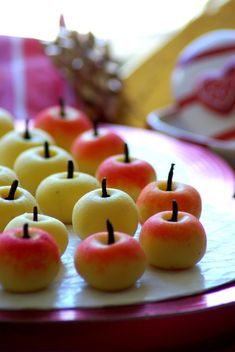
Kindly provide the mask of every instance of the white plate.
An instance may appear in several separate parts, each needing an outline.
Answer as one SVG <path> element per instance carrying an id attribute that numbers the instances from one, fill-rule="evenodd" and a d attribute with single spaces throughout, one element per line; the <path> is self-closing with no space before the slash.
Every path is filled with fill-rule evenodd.
<path id="1" fill-rule="evenodd" d="M 180 117 L 180 112 L 175 106 L 170 106 L 165 108 L 156 110 L 150 113 L 147 117 L 147 123 L 150 128 L 157 131 L 176 138 L 208 147 L 215 152 L 225 159 L 234 169 L 235 167 L 235 140 L 221 140 L 208 136 L 208 131 L 205 131 L 205 134 L 199 134 L 188 129 L 183 123 L 183 121 Z"/>

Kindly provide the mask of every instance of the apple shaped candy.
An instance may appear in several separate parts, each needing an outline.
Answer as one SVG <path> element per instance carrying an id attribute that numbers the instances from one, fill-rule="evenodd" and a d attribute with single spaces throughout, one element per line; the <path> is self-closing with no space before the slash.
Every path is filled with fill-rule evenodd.
<path id="1" fill-rule="evenodd" d="M 30 212 L 34 206 L 38 206 L 37 202 L 33 195 L 24 188 L 18 187 L 18 180 L 14 180 L 11 186 L 1 186 L 0 189 L 0 231 L 3 231 L 5 227 L 10 221 L 10 220 L 19 215 L 25 212 Z"/>
<path id="2" fill-rule="evenodd" d="M 7 133 L 13 130 L 14 130 L 14 119 L 12 115 L 6 110 L 2 108 L 0 108 L 0 138 Z"/>
<path id="3" fill-rule="evenodd" d="M 69 239 L 68 231 L 66 227 L 62 222 L 55 218 L 51 217 L 47 215 L 39 214 L 36 206 L 35 206 L 32 213 L 27 212 L 17 216 L 10 221 L 5 228 L 4 231 L 14 228 L 21 227 L 27 222 L 30 227 L 39 228 L 47 232 L 53 237 L 57 244 L 59 248 L 60 255 L 62 256 L 66 249 L 68 244 L 68 237 Z"/>
<path id="4" fill-rule="evenodd" d="M 102 183 L 102 188 L 97 189 L 89 192 L 80 198 L 76 203 L 73 209 L 72 216 L 72 223 L 74 231 L 81 239 L 83 239 L 94 233 L 106 230 L 106 220 L 108 217 L 118 231 L 126 233 L 133 236 L 138 226 L 138 215 L 137 208 L 132 198 L 126 193 L 118 189 L 106 188 L 106 178 L 103 178 Z"/>
<path id="5" fill-rule="evenodd" d="M 18 130 L 14 130 L 7 133 L 0 139 L 0 165 L 4 165 L 8 167 L 13 168 L 14 163 L 19 154 L 29 148 L 42 145 L 46 141 L 54 145 L 54 139 L 46 132 L 39 129 L 31 129 L 29 132 L 28 125 L 28 120 L 26 120 L 26 126 L 24 131 Z"/>
<path id="6" fill-rule="evenodd" d="M 14 228 L 4 232 L 0 236 L 0 282 L 5 290 L 17 293 L 23 293 L 37 291 L 46 288 L 56 276 L 60 267 L 60 259 L 58 246 L 53 238 L 46 232 L 37 228 L 28 227 L 27 223 L 22 227 L 18 228 Z"/>
<path id="7" fill-rule="evenodd" d="M 87 115 L 83 112 L 73 107 L 69 106 L 65 106 L 63 99 L 60 99 L 60 104 L 43 110 L 35 117 L 34 122 L 34 126 L 38 128 L 42 129 L 48 132 L 55 140 L 57 145 L 69 151 L 70 151 L 71 145 L 74 139 L 81 133 L 93 127 Z"/>
<path id="8" fill-rule="evenodd" d="M 103 160 L 112 155 L 118 154 L 122 153 L 124 141 L 118 134 L 111 130 L 107 128 L 98 128 L 97 121 L 93 121 L 93 130 L 91 130 L 84 132 L 77 137 L 71 147 L 71 152 L 74 158 L 77 162 L 79 166 L 80 171 L 94 175 L 98 167 Z"/>
<path id="9" fill-rule="evenodd" d="M 108 187 L 116 188 L 124 191 L 130 195 L 134 200 L 136 200 L 141 190 L 149 183 L 156 180 L 156 173 L 153 167 L 147 161 L 132 157 L 129 156 L 129 152 L 127 144 L 125 142 L 124 147 L 125 147 L 124 154 L 111 156 L 104 160 L 99 166 L 96 172 L 97 179 L 101 181 L 103 177 L 107 177 L 107 183 Z"/>
<path id="10" fill-rule="evenodd" d="M 114 231 L 111 223 L 107 220 L 107 230 L 103 232 L 95 233 L 84 240 L 80 242 L 75 252 L 74 259 L 75 267 L 77 271 L 87 282 L 90 285 L 96 289 L 107 291 L 116 291 L 125 289 L 131 287 L 143 274 L 146 268 L 146 260 L 145 255 L 139 243 L 135 239 L 124 233 Z"/>
<path id="11" fill-rule="evenodd" d="M 174 199 L 177 201 L 179 209 L 182 211 L 188 212 L 194 215 L 199 218 L 201 214 L 202 204 L 201 197 L 198 191 L 193 187 L 187 184 L 182 183 L 178 182 L 173 182 L 173 176 L 174 164 L 172 164 L 168 175 L 168 180 L 160 180 L 154 181 L 145 186 L 141 192 L 136 202 L 139 213 L 139 220 L 142 225 L 148 218 L 156 213 L 167 210 L 170 210 L 172 206 L 172 200 Z"/>
<path id="12" fill-rule="evenodd" d="M 17 179 L 17 175 L 16 174 L 11 168 L 1 165 L 0 166 L 0 186 L 11 185 L 14 180 Z"/>
<path id="13" fill-rule="evenodd" d="M 50 146 L 47 141 L 42 146 L 31 148 L 25 151 L 18 156 L 14 164 L 14 169 L 20 181 L 22 187 L 26 188 L 28 190 L 34 195 L 38 186 L 42 180 L 53 173 L 65 171 L 67 167 L 67 162 L 72 159 L 72 156 L 64 149 L 54 145 Z"/>
<path id="14" fill-rule="evenodd" d="M 67 224 L 72 224 L 72 214 L 75 203 L 85 194 L 95 189 L 100 188 L 100 184 L 96 178 L 90 175 L 84 173 L 78 172 L 74 172 L 74 168 L 72 160 L 68 160 L 68 171 L 66 172 L 55 173 L 45 178 L 39 185 L 36 192 L 36 198 L 39 204 L 41 211 L 46 214 L 54 217 L 58 219 Z"/>
<path id="15" fill-rule="evenodd" d="M 186 212 L 178 211 L 177 201 L 173 200 L 172 205 L 173 210 L 160 212 L 150 217 L 143 225 L 139 237 L 139 241 L 146 255 L 148 263 L 161 269 L 173 270 L 190 268 L 200 261 L 206 252 L 207 240 L 204 228 L 197 217 Z"/>

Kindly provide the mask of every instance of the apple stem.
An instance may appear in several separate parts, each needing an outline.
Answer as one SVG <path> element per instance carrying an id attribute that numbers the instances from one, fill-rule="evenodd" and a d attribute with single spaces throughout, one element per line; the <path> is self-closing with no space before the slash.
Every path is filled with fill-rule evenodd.
<path id="1" fill-rule="evenodd" d="M 48 141 L 45 141 L 44 146 L 44 154 L 45 158 L 50 158 L 49 145 Z"/>
<path id="2" fill-rule="evenodd" d="M 29 126 L 28 128 L 29 124 L 29 119 L 26 119 L 25 124 L 25 132 L 23 137 L 25 138 L 23 139 L 30 139 L 31 137 L 29 131 Z"/>
<path id="3" fill-rule="evenodd" d="M 96 119 L 93 119 L 93 126 L 94 136 L 98 136 L 99 135 L 98 130 L 98 119 L 94 118 Z"/>
<path id="4" fill-rule="evenodd" d="M 115 239 L 114 234 L 113 227 L 110 221 L 108 220 L 106 221 L 108 236 L 108 241 L 107 243 L 108 245 L 113 244 L 115 243 Z"/>
<path id="5" fill-rule="evenodd" d="M 172 216 L 170 220 L 169 221 L 173 222 L 177 222 L 178 218 L 178 205 L 175 199 L 174 201 L 173 199 L 172 204 Z"/>
<path id="6" fill-rule="evenodd" d="M 129 153 L 129 149 L 127 143 L 124 143 L 124 153 L 125 157 L 124 161 L 125 163 L 129 163 L 130 162 Z"/>
<path id="7" fill-rule="evenodd" d="M 107 183 L 106 178 L 105 176 L 102 180 L 102 198 L 110 197 L 110 196 L 107 192 Z"/>
<path id="8" fill-rule="evenodd" d="M 30 237 L 28 227 L 28 223 L 25 223 L 23 226 L 23 234 L 22 238 L 25 239 L 30 239 Z"/>
<path id="9" fill-rule="evenodd" d="M 74 168 L 74 164 L 72 160 L 69 160 L 68 163 L 68 167 L 67 178 L 69 179 L 73 178 Z"/>
<path id="10" fill-rule="evenodd" d="M 65 113 L 65 105 L 64 100 L 61 96 L 59 99 L 60 112 L 60 116 L 63 118 L 64 118 L 66 114 Z"/>
<path id="11" fill-rule="evenodd" d="M 34 206 L 33 211 L 33 221 L 38 221 L 38 211 L 37 206 Z"/>
<path id="12" fill-rule="evenodd" d="M 172 183 L 174 168 L 175 164 L 173 163 L 172 162 L 171 166 L 168 176 L 167 183 L 167 187 L 166 191 L 172 191 Z"/>
<path id="13" fill-rule="evenodd" d="M 11 185 L 10 190 L 8 196 L 4 199 L 9 200 L 14 200 L 15 193 L 18 186 L 19 181 L 18 180 L 14 180 Z"/>

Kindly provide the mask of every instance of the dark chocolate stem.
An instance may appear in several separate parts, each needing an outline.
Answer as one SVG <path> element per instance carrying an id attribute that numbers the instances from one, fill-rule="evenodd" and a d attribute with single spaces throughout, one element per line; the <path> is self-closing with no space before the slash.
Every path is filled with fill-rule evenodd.
<path id="1" fill-rule="evenodd" d="M 172 204 L 172 216 L 170 220 L 169 221 L 173 222 L 177 222 L 178 218 L 178 205 L 175 199 L 174 201 L 173 199 Z"/>
<path id="2" fill-rule="evenodd" d="M 33 221 L 38 221 L 38 211 L 37 206 L 34 206 L 33 211 Z"/>
<path id="3" fill-rule="evenodd" d="M 25 124 L 25 128 L 24 137 L 23 135 L 24 139 L 30 139 L 31 137 L 30 133 L 29 132 L 29 119 L 26 119 Z"/>
<path id="4" fill-rule="evenodd" d="M 68 178 L 73 178 L 74 170 L 74 164 L 72 160 L 69 160 L 68 162 L 67 177 Z"/>
<path id="5" fill-rule="evenodd" d="M 113 227 L 110 221 L 108 220 L 106 221 L 108 236 L 108 241 L 107 243 L 108 245 L 113 244 L 115 243 L 115 239 L 114 234 Z"/>
<path id="6" fill-rule="evenodd" d="M 107 187 L 106 183 L 107 185 L 106 178 L 105 176 L 102 180 L 102 198 L 106 198 L 111 196 L 107 193 Z"/>
<path id="7" fill-rule="evenodd" d="M 22 238 L 25 239 L 30 239 L 30 237 L 28 227 L 28 223 L 25 223 L 23 226 L 23 234 Z"/>
<path id="8" fill-rule="evenodd" d="M 98 136 L 99 135 L 98 130 L 98 120 L 97 119 L 93 119 L 93 134 L 94 136 Z"/>
<path id="9" fill-rule="evenodd" d="M 63 118 L 64 118 L 66 114 L 65 113 L 65 105 L 64 100 L 61 96 L 59 99 L 60 112 L 60 116 Z"/>
<path id="10" fill-rule="evenodd" d="M 172 162 L 171 166 L 168 176 L 167 183 L 167 187 L 166 191 L 172 191 L 172 183 L 174 168 L 175 164 L 173 163 Z"/>
<path id="11" fill-rule="evenodd" d="M 44 146 L 44 157 L 46 158 L 50 158 L 49 144 L 48 141 L 45 141 Z"/>
<path id="12" fill-rule="evenodd" d="M 4 199 L 9 200 L 14 200 L 16 190 L 17 190 L 18 185 L 19 181 L 18 180 L 14 180 L 11 185 L 8 196 Z"/>
<path id="13" fill-rule="evenodd" d="M 129 149 L 127 143 L 124 143 L 124 154 L 125 156 L 124 161 L 125 163 L 129 163 L 130 162 L 129 153 Z"/>

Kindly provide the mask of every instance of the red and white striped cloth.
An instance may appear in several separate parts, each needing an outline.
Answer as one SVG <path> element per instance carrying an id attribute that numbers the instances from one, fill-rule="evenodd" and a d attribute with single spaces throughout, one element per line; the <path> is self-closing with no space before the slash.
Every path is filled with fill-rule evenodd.
<path id="1" fill-rule="evenodd" d="M 72 89 L 56 67 L 45 53 L 42 45 L 39 40 L 27 38 L 0 36 L 0 107 L 7 109 L 17 119 L 33 118 L 40 110 L 50 106 L 58 104 L 59 97 L 64 97 L 66 104 L 74 106 L 78 105 L 75 95 Z"/>

